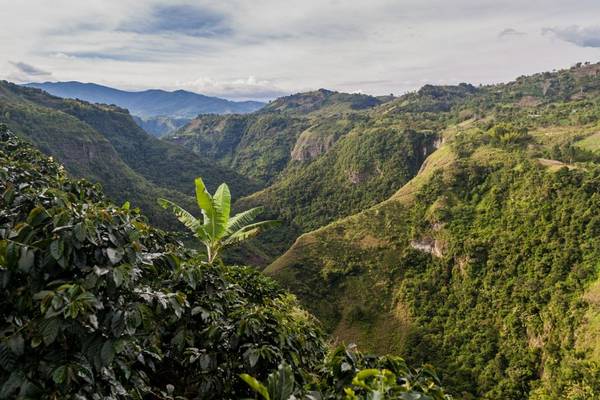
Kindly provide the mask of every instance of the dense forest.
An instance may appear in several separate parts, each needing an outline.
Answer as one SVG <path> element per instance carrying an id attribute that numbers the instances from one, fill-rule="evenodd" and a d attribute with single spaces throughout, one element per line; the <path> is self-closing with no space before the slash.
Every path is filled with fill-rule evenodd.
<path id="1" fill-rule="evenodd" d="M 563 70 L 519 77 L 513 82 L 494 85 L 426 86 L 398 97 L 340 93 L 323 89 L 279 98 L 252 114 L 201 115 L 163 139 L 154 138 L 137 126 L 126 109 L 54 97 L 35 89 L 0 82 L 0 168 L 0 283 L 4 320 L 0 350 L 0 398 L 105 398 L 422 399 L 600 399 L 600 216 L 600 64 L 585 63 Z"/>
<path id="2" fill-rule="evenodd" d="M 462 398 L 588 399 L 598 395 L 600 378 L 597 335 L 598 221 L 596 214 L 600 192 L 597 148 L 600 84 L 597 77 L 598 65 L 583 65 L 569 70 L 520 78 L 513 83 L 489 87 L 426 87 L 404 99 L 382 105 L 381 114 L 414 120 L 444 117 L 446 127 L 438 132 L 442 145 L 427 158 L 417 175 L 387 200 L 367 210 L 301 236 L 292 247 L 264 271 L 292 290 L 336 338 L 356 341 L 366 349 L 403 354 L 411 363 L 426 360 L 439 368 L 445 382 Z"/>

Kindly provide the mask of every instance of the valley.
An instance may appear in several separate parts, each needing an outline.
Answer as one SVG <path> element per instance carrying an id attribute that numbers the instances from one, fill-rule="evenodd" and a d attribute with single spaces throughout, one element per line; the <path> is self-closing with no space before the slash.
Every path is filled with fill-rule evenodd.
<path id="1" fill-rule="evenodd" d="M 225 263 L 249 265 L 263 272 L 251 277 L 266 293 L 272 278 L 321 322 L 317 323 L 332 343 L 355 343 L 362 352 L 399 355 L 411 365 L 432 364 L 448 392 L 460 399 L 585 399 L 600 393 L 599 301 L 600 220 L 596 212 L 600 204 L 600 64 L 585 63 L 560 71 L 544 72 L 496 85 L 428 85 L 398 97 L 349 94 L 323 89 L 281 97 L 252 112 L 220 115 L 209 113 L 191 117 L 159 139 L 142 130 L 126 108 L 56 97 L 40 90 L 0 81 L 0 124 L 64 166 L 70 176 L 101 184 L 110 200 L 140 208 L 148 222 L 173 233 L 160 232 L 152 235 L 175 235 L 157 245 L 156 252 L 169 252 L 176 240 L 192 241 L 171 215 L 156 204 L 156 198 L 166 198 L 191 211 L 196 207 L 192 182 L 201 175 L 210 194 L 224 181 L 230 186 L 235 212 L 264 206 L 261 218 L 281 220 L 281 226 L 250 240 L 224 258 Z M 180 269 L 190 250 L 178 250 L 170 260 Z M 303 339 L 319 357 L 325 352 L 323 343 Z M 312 326 L 312 317 L 303 316 L 284 323 Z M 221 279 L 239 284 L 231 274 L 212 271 Z M 276 305 L 296 314 L 294 300 Z M 251 365 L 251 370 L 266 380 L 266 372 Z M 294 326 L 298 335 L 317 336 Z M 301 362 L 281 356 L 301 370 Z M 162 276 L 176 286 L 176 276 Z M 196 310 L 210 320 L 199 304 Z"/>

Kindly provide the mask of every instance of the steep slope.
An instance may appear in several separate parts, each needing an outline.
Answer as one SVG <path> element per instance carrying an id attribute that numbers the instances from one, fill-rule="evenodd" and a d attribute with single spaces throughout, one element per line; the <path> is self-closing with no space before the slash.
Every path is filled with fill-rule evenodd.
<path id="1" fill-rule="evenodd" d="M 238 205 L 245 207 L 264 204 L 279 217 L 296 225 L 303 231 L 315 229 L 337 219 L 374 205 L 384 200 L 417 174 L 423 162 L 442 142 L 442 132 L 454 115 L 449 112 L 450 106 L 438 107 L 442 102 L 441 98 L 433 97 L 427 87 L 417 93 L 367 110 L 361 113 L 335 114 L 331 117 L 323 117 L 323 107 L 312 111 L 312 125 L 300 134 L 291 153 L 291 160 L 271 186 L 241 200 Z M 456 104 L 470 99 L 478 93 L 474 86 L 462 86 L 441 88 L 445 103 Z M 390 113 L 396 102 L 407 103 L 411 98 L 414 108 L 407 107 L 400 113 Z M 422 111 L 432 103 L 440 111 L 432 115 Z M 332 93 L 331 97 L 344 95 Z"/>
<path id="2" fill-rule="evenodd" d="M 433 148 L 434 134 L 421 127 L 416 131 L 395 122 L 374 126 L 367 112 L 384 101 L 371 96 L 340 93 L 322 89 L 317 91 L 297 94 L 275 100 L 260 111 L 252 114 L 221 116 L 210 115 L 200 116 L 185 127 L 165 139 L 191 149 L 262 183 L 269 188 L 236 202 L 236 207 L 241 209 L 263 205 L 269 212 L 269 216 L 285 221 L 284 226 L 261 237 L 243 257 L 255 259 L 257 264 L 265 264 L 284 251 L 300 233 L 381 201 L 417 172 L 423 157 Z"/>
<path id="3" fill-rule="evenodd" d="M 340 93 L 322 89 L 314 92 L 303 93 L 281 98 L 271 102 L 263 109 L 252 114 L 224 116 L 204 115 L 199 116 L 182 129 L 169 135 L 166 139 L 191 149 L 203 156 L 209 157 L 247 176 L 268 184 L 272 183 L 286 167 L 292 159 L 301 158 L 311 153 L 314 157 L 324 152 L 339 138 L 363 120 L 361 112 L 382 103 L 379 99 L 365 95 Z M 306 130 L 323 131 L 327 139 L 318 149 L 305 150 L 297 147 L 307 147 L 315 140 L 307 137 Z"/>
<path id="4" fill-rule="evenodd" d="M 156 206 L 155 199 L 161 195 L 177 199 L 187 204 L 192 204 L 191 199 L 184 193 L 191 194 L 191 183 L 196 176 L 204 176 L 212 188 L 224 181 L 231 182 L 234 191 L 239 194 L 250 193 L 256 186 L 240 176 L 223 168 L 218 168 L 189 151 L 160 141 L 148 135 L 134 123 L 127 111 L 113 106 L 98 106 L 76 100 L 66 100 L 51 96 L 37 89 L 23 88 L 7 82 L 0 82 L 0 122 L 4 122 L 16 133 L 29 139 L 44 152 L 53 156 L 62 162 L 70 173 L 103 184 L 108 194 L 116 201 L 131 199 L 134 205 L 142 207 L 146 213 L 158 223 L 165 223 L 165 213 Z"/>
<path id="5" fill-rule="evenodd" d="M 568 70 L 520 78 L 515 82 L 487 87 L 429 87 L 378 107 L 374 112 L 387 118 L 404 118 L 411 113 L 427 119 L 448 113 L 442 133 L 445 144 L 427 158 L 419 174 L 389 199 L 365 211 L 298 237 L 294 245 L 264 271 L 295 292 L 306 306 L 318 316 L 335 338 L 358 342 L 362 348 L 399 352 L 409 359 L 430 362 L 443 371 L 444 379 L 465 398 L 525 398 L 538 399 L 563 398 L 567 392 L 576 398 L 593 398 L 598 392 L 598 313 L 597 291 L 600 233 L 596 211 L 599 205 L 600 153 L 596 153 L 600 126 L 600 65 L 585 65 Z"/>
<path id="6" fill-rule="evenodd" d="M 142 117 L 166 116 L 176 118 L 193 118 L 202 113 L 214 113 L 218 114 L 235 113 L 246 113 L 255 111 L 263 107 L 264 103 L 253 101 L 236 102 L 214 97 L 207 96 L 182 90 L 171 92 L 160 90 L 148 90 L 137 92 L 125 91 L 91 83 L 71 82 L 45 82 L 43 83 L 31 83 L 26 86 L 42 89 L 53 95 L 64 98 L 79 99 L 95 103 L 114 104 L 127 109 L 133 114 Z"/>
<path id="7" fill-rule="evenodd" d="M 192 150 L 203 157 L 207 157 L 222 165 L 233 169 L 250 178 L 255 179 L 264 184 L 272 182 L 290 160 L 290 151 L 301 132 L 308 127 L 307 121 L 274 113 L 257 113 L 248 115 L 232 115 L 224 116 L 210 115 L 200 116 L 178 131 L 168 136 L 165 141 L 177 144 Z"/>

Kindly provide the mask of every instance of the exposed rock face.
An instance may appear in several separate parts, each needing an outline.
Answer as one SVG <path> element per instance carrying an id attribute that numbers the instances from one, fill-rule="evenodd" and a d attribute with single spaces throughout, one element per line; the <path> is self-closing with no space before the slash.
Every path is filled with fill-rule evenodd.
<path id="1" fill-rule="evenodd" d="M 542 92 L 545 97 L 548 92 L 552 85 L 552 81 L 550 80 L 545 80 L 542 85 Z"/>
<path id="2" fill-rule="evenodd" d="M 410 246 L 415 249 L 429 253 L 436 257 L 440 258 L 443 257 L 444 243 L 440 240 L 435 239 L 430 237 L 425 237 L 419 240 L 410 240 Z"/>
<path id="3" fill-rule="evenodd" d="M 334 136 L 330 135 L 325 136 L 321 135 L 317 132 L 308 129 L 302 133 L 297 140 L 291 153 L 292 160 L 299 161 L 308 161 L 313 159 L 320 155 L 325 153 L 332 147 L 335 142 Z"/>

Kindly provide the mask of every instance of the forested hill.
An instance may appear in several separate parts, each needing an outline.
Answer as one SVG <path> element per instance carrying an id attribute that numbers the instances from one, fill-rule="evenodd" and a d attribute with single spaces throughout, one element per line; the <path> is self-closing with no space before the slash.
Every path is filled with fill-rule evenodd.
<path id="1" fill-rule="evenodd" d="M 600 235 L 598 214 L 600 190 L 600 65 L 594 64 L 521 78 L 511 83 L 489 86 L 430 86 L 372 109 L 371 118 L 381 121 L 390 120 L 417 125 L 438 122 L 439 147 L 427 157 L 417 174 L 386 200 L 362 212 L 336 221 L 299 237 L 292 247 L 264 271 L 297 294 L 305 305 L 321 319 L 335 339 L 357 341 L 363 348 L 396 352 L 413 361 L 426 360 L 443 371 L 447 383 L 465 398 L 502 399 L 594 399 L 600 391 L 599 292 Z"/>
<path id="2" fill-rule="evenodd" d="M 0 306 L 3 314 L 0 345 L 0 399 L 64 399 L 95 400 L 100 398 L 120 400 L 145 399 L 205 399 L 210 400 L 256 398 L 279 400 L 298 399 L 343 399 L 368 400 L 385 393 L 395 398 L 449 400 L 430 366 L 413 369 L 399 356 L 366 356 L 352 346 L 329 347 L 316 319 L 299 307 L 296 299 L 268 278 L 248 267 L 207 262 L 203 254 L 185 248 L 167 233 L 153 228 L 139 212 L 126 205 L 118 207 L 105 198 L 97 185 L 68 177 L 63 168 L 0 125 Z"/>
<path id="3" fill-rule="evenodd" d="M 72 175 L 101 183 L 111 198 L 119 202 L 130 200 L 133 206 L 140 206 L 152 220 L 164 226 L 166 221 L 164 212 L 157 207 L 155 199 L 159 196 L 176 199 L 190 205 L 193 188 L 188 184 L 197 176 L 204 176 L 208 186 L 214 188 L 222 182 L 227 181 L 238 196 L 252 192 L 258 188 L 258 184 L 226 168 L 217 167 L 211 162 L 185 149 L 153 138 L 136 125 L 127 110 L 114 106 L 92 104 L 77 100 L 63 99 L 52 96 L 38 89 L 26 88 L 6 82 L 0 82 L 0 123 L 5 123 L 14 132 L 29 139 L 40 149 L 60 161 Z"/>

